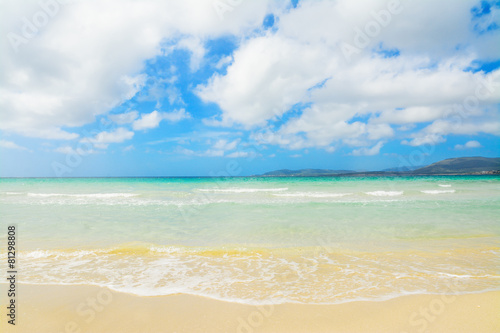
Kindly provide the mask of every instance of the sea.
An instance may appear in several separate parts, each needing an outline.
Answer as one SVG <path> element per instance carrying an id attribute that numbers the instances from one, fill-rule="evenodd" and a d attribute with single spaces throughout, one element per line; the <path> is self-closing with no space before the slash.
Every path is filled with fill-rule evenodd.
<path id="1" fill-rule="evenodd" d="M 359 300 L 382 300 L 409 294 L 461 294 L 500 290 L 500 176 L 410 176 L 402 177 L 264 177 L 208 178 L 0 178 L 0 220 L 1 258 L 7 258 L 7 227 L 16 226 L 16 251 L 19 283 L 51 285 L 94 285 L 141 296 L 156 296 L 182 293 L 247 304 L 278 304 L 282 303 L 333 304 Z M 0 268 L 6 272 L 7 261 L 2 259 Z"/>

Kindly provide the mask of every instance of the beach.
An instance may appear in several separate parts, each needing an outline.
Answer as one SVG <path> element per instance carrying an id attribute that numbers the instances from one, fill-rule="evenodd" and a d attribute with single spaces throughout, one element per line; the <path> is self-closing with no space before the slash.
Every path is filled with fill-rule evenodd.
<path id="1" fill-rule="evenodd" d="M 361 301 L 334 305 L 317 305 L 289 304 L 258 306 L 243 305 L 183 294 L 157 297 L 143 297 L 110 291 L 99 287 L 86 286 L 20 285 L 20 309 L 18 323 L 15 328 L 2 321 L 0 327 L 3 332 L 49 333 L 62 332 L 217 332 L 409 332 L 498 332 L 500 328 L 500 292 L 491 292 L 463 295 L 411 295 L 380 302 Z"/>
<path id="2" fill-rule="evenodd" d="M 324 333 L 380 332 L 409 333 L 500 333 L 500 31 L 500 0 L 463 1 L 349 0 L 246 0 L 117 0 L 95 1 L 59 0 L 0 1 L 0 27 L 3 32 L 0 87 L 0 333 L 141 333 L 145 332 Z"/>
<path id="3" fill-rule="evenodd" d="M 2 307 L 14 298 L 16 305 L 16 332 L 492 332 L 499 331 L 500 253 L 500 179 L 496 176 L 451 176 L 447 177 L 301 178 L 169 178 L 3 179 L 0 185 L 1 228 L 6 231 L 14 225 L 16 232 L 16 297 L 7 296 L 6 284 L 0 282 Z M 7 252 L 2 248 L 2 271 L 7 272 Z"/>

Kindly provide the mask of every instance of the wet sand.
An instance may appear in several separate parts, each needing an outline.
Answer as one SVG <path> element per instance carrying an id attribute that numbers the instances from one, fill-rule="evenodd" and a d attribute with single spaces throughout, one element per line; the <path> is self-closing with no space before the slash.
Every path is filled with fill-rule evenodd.
<path id="1" fill-rule="evenodd" d="M 142 297 L 93 286 L 35 285 L 18 285 L 18 293 L 15 328 L 6 322 L 7 315 L 3 314 L 0 326 L 2 332 L 50 333 L 71 332 L 216 332 L 401 332 L 500 332 L 500 291 L 461 295 L 410 295 L 379 302 L 369 301 L 360 301 L 329 305 L 284 304 L 276 305 L 252 306 L 183 294 L 154 297 Z M 6 284 L 1 284 L 2 309 L 7 305 Z"/>

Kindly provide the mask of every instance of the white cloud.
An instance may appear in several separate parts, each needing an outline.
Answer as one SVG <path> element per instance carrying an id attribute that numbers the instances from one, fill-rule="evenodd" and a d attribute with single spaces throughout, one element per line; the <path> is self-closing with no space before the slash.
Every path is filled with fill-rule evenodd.
<path id="1" fill-rule="evenodd" d="M 129 112 L 120 114 L 110 115 L 107 117 L 111 120 L 116 123 L 120 125 L 126 124 L 134 122 L 134 120 L 136 120 L 138 116 L 138 112 L 134 110 L 134 111 Z"/>
<path id="2" fill-rule="evenodd" d="M 134 132 L 128 130 L 122 127 L 110 132 L 104 131 L 99 133 L 93 138 L 86 138 L 81 140 L 81 142 L 89 142 L 93 144 L 97 148 L 102 149 L 106 149 L 109 143 L 120 143 L 130 139 L 134 136 Z"/>
<path id="3" fill-rule="evenodd" d="M 435 121 L 420 131 L 411 135 L 412 139 L 411 141 L 403 140 L 401 144 L 408 144 L 412 146 L 418 146 L 426 144 L 435 145 L 446 141 L 445 136 L 449 134 L 466 135 L 475 135 L 479 133 L 485 133 L 500 136 L 500 121 L 493 119 L 489 119 L 487 118 L 482 121 L 477 121 L 473 119 L 451 118 L 453 119 L 440 119 Z"/>
<path id="4" fill-rule="evenodd" d="M 163 119 L 161 113 L 156 110 L 148 114 L 141 114 L 141 116 L 138 120 L 134 121 L 132 126 L 134 130 L 139 130 L 150 129 L 158 127 L 161 120 Z"/>
<path id="5" fill-rule="evenodd" d="M 229 34 L 244 35 L 260 24 L 268 9 L 268 1 L 246 1 L 227 12 L 221 20 L 211 1 L 197 0 L 175 1 L 149 0 L 140 1 L 128 0 L 90 0 L 86 1 L 53 2 L 59 7 L 47 24 L 39 29 L 38 34 L 22 41 L 19 45 L 11 44 L 8 38 L 1 38 L 0 47 L 3 51 L 0 69 L 0 130 L 19 133 L 26 136 L 56 139 L 75 139 L 78 135 L 66 132 L 60 128 L 77 127 L 94 122 L 96 116 L 104 114 L 134 96 L 145 85 L 146 75 L 141 74 L 145 61 L 162 53 L 161 42 L 165 40 L 180 40 L 192 53 L 192 65 L 195 69 L 203 57 L 203 40 Z M 23 17 L 31 19 L 35 13 L 43 12 L 38 1 L 12 2 L 3 0 L 0 15 L 1 31 L 22 37 Z"/>
<path id="6" fill-rule="evenodd" d="M 4 140 L 0 140 L 0 146 L 1 148 L 14 149 L 19 150 L 30 151 L 32 151 L 27 148 L 22 146 L 20 146 L 15 143 L 11 141 Z"/>
<path id="7" fill-rule="evenodd" d="M 162 118 L 165 120 L 172 122 L 177 122 L 186 119 L 190 119 L 191 115 L 183 109 L 178 109 L 171 112 L 166 112 L 162 113 Z"/>
<path id="8" fill-rule="evenodd" d="M 15 132 L 27 137 L 31 137 L 47 139 L 56 140 L 70 140 L 78 138 L 80 134 L 68 132 L 56 127 L 49 127 L 41 129 L 39 128 L 32 128 L 26 127 L 24 128 L 20 128 Z M 1 121 L 0 126 L 1 128 Z"/>
<path id="9" fill-rule="evenodd" d="M 135 149 L 134 145 L 130 145 L 128 146 L 124 148 L 123 147 L 123 152 L 125 152 L 130 151 Z"/>
<path id="10" fill-rule="evenodd" d="M 224 57 L 223 57 L 216 63 L 215 68 L 220 69 L 221 69 L 231 63 L 233 59 L 232 56 L 226 56 Z"/>
<path id="11" fill-rule="evenodd" d="M 197 154 L 192 150 L 182 147 L 175 147 L 177 148 L 173 151 L 179 154 L 190 156 L 193 156 Z"/>
<path id="12" fill-rule="evenodd" d="M 442 135 L 434 134 L 419 134 L 418 136 L 413 139 L 409 141 L 404 139 L 401 143 L 405 145 L 415 146 L 428 145 L 437 145 L 437 144 L 445 142 L 446 140 Z"/>
<path id="13" fill-rule="evenodd" d="M 245 40 L 234 54 L 225 74 L 214 74 L 208 82 L 197 87 L 197 95 L 206 102 L 215 102 L 221 109 L 220 117 L 206 120 L 207 125 L 229 126 L 238 125 L 253 129 L 261 128 L 260 142 L 280 145 L 290 149 L 313 147 L 327 148 L 337 143 L 370 147 L 379 140 L 394 137 L 397 131 L 405 131 L 418 123 L 430 123 L 447 119 L 459 112 L 466 113 L 467 122 L 476 123 L 467 130 L 454 127 L 442 132 L 423 131 L 418 137 L 406 132 L 406 144 L 417 145 L 444 142 L 446 134 L 467 132 L 495 134 L 498 112 L 485 112 L 488 107 L 500 102 L 500 95 L 494 91 L 500 87 L 500 69 L 489 73 L 469 71 L 477 59 L 497 58 L 484 43 L 500 43 L 500 35 L 497 31 L 477 36 L 472 29 L 471 8 L 479 3 L 475 0 L 466 0 L 458 4 L 450 0 L 437 3 L 431 1 L 401 2 L 401 13 L 392 16 L 387 25 L 381 29 L 351 61 L 346 60 L 339 46 L 344 42 L 353 44 L 357 29 L 364 29 L 370 21 L 376 23 L 373 14 L 387 9 L 388 1 L 318 1 L 300 1 L 298 8 L 280 13 L 276 31 Z M 307 106 L 278 126 L 273 125 L 273 121 L 288 113 L 297 102 Z M 398 56 L 385 57 L 383 50 L 397 50 Z M 451 4 L 454 9 L 453 15 L 441 16 Z M 390 125 L 405 125 L 398 128 Z"/>
<path id="14" fill-rule="evenodd" d="M 214 75 L 206 85 L 201 85 L 197 87 L 198 96 L 206 102 L 215 102 L 223 109 L 222 124 L 229 125 L 236 123 L 248 126 L 263 125 L 268 120 L 282 115 L 294 104 L 299 102 L 306 97 L 306 90 L 325 79 L 324 74 L 328 69 L 318 65 L 318 63 L 326 64 L 326 54 L 320 49 L 306 47 L 293 40 L 272 35 L 251 39 L 240 47 L 234 54 L 234 61 L 227 69 L 227 75 Z"/>
<path id="15" fill-rule="evenodd" d="M 229 158 L 243 158 L 251 156 L 249 152 L 241 151 L 238 151 L 231 153 L 226 156 Z"/>
<path id="16" fill-rule="evenodd" d="M 80 148 L 74 149 L 73 147 L 69 146 L 61 146 L 55 149 L 54 148 L 54 152 L 70 155 L 68 154 L 75 154 L 83 156 L 94 153 L 96 152 L 92 149 L 87 149 L 85 150 L 79 147 Z"/>
<path id="17" fill-rule="evenodd" d="M 224 156 L 224 151 L 222 150 L 216 150 L 210 149 L 206 151 L 198 154 L 198 156 L 216 157 L 220 157 Z"/>
<path id="18" fill-rule="evenodd" d="M 213 1 L 197 0 L 175 1 L 89 0 L 60 5 L 58 12 L 38 34 L 14 50 L 6 37 L 0 41 L 3 59 L 0 66 L 0 130 L 40 138 L 70 140 L 80 137 L 71 129 L 87 124 L 133 97 L 152 78 L 142 73 L 145 61 L 178 49 L 189 50 L 191 71 L 198 70 L 209 53 L 207 41 L 224 36 L 235 36 L 238 43 L 234 53 L 220 58 L 214 67 L 225 69 L 194 89 L 203 101 L 216 103 L 222 111 L 216 117 L 205 120 L 205 125 L 238 126 L 254 130 L 262 126 L 259 142 L 279 145 L 291 149 L 318 147 L 326 149 L 343 144 L 361 147 L 376 147 L 381 140 L 396 137 L 411 145 L 445 142 L 447 134 L 470 134 L 485 133 L 499 135 L 498 108 L 492 111 L 487 109 L 499 103 L 500 69 L 487 74 L 468 70 L 484 60 L 498 59 L 498 52 L 491 45 L 500 45 L 499 30 L 477 35 L 473 26 L 484 27 L 498 18 L 498 8 L 472 23 L 471 7 L 478 5 L 479 0 L 401 1 L 401 13 L 394 14 L 348 62 L 340 47 L 343 43 L 356 44 L 356 35 L 375 20 L 372 14 L 389 9 L 387 0 L 336 0 L 300 1 L 296 9 L 287 8 L 285 2 L 263 0 L 234 2 L 222 13 Z M 183 108 L 168 113 L 157 111 L 140 115 L 135 111 L 108 117 L 119 125 L 132 123 L 134 131 L 158 127 L 162 120 L 174 122 L 191 117 Z M 37 1 L 3 1 L 0 19 L 2 31 L 21 34 L 22 17 L 30 17 L 41 8 Z M 144 98 L 168 97 L 170 104 L 183 102 L 175 85 L 178 75 L 172 72 L 168 82 L 157 82 Z M 454 125 L 449 118 L 456 105 L 463 109 L 471 98 L 477 100 L 460 125 Z M 259 31 L 263 18 L 272 11 L 276 17 L 274 29 Z M 417 133 L 409 132 L 417 122 L 427 127 Z M 103 149 L 108 143 L 96 138 L 93 143 Z M 387 57 L 383 51 L 396 50 L 398 57 Z M 215 148 L 211 154 L 220 154 Z"/>
<path id="19" fill-rule="evenodd" d="M 479 141 L 472 140 L 467 142 L 463 145 L 461 145 L 459 144 L 455 145 L 455 150 L 461 150 L 473 148 L 479 148 L 483 146 L 478 142 Z"/>
<path id="20" fill-rule="evenodd" d="M 180 48 L 185 48 L 191 52 L 190 63 L 190 68 L 193 73 L 198 70 L 205 54 L 206 50 L 202 42 L 199 38 L 190 37 L 183 39 L 176 45 Z"/>
<path id="21" fill-rule="evenodd" d="M 240 139 L 237 139 L 233 141 L 229 142 L 228 141 L 224 139 L 220 139 L 214 144 L 213 148 L 217 150 L 221 150 L 226 151 L 234 150 L 238 145 L 240 141 Z"/>
<path id="22" fill-rule="evenodd" d="M 190 114 L 183 109 L 178 109 L 180 110 L 175 110 L 171 112 L 162 112 L 154 111 L 148 114 L 141 114 L 141 117 L 133 122 L 132 126 L 134 130 L 141 130 L 150 129 L 158 127 L 161 121 L 165 120 L 173 122 L 177 122 L 181 120 L 190 118 Z"/>
<path id="23" fill-rule="evenodd" d="M 374 146 L 370 148 L 363 147 L 363 148 L 353 150 L 351 154 L 351 155 L 356 156 L 370 156 L 379 154 L 380 150 L 382 147 L 384 143 L 381 141 Z"/>

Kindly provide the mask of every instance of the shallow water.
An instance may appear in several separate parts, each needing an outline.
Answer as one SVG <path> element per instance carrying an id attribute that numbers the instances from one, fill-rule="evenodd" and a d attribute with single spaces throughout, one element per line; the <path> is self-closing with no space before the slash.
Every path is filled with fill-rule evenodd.
<path id="1" fill-rule="evenodd" d="M 225 179 L 189 178 L 9 179 L 0 180 L 0 207 L 2 231 L 10 224 L 17 224 L 20 278 L 23 283 L 75 284 L 95 284 L 140 295 L 167 295 L 181 292 L 246 303 L 335 303 L 359 299 L 383 299 L 410 293 L 464 293 L 500 289 L 500 178 L 489 176 L 454 176 L 446 177 L 356 178 L 237 178 Z"/>

